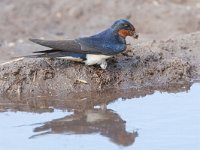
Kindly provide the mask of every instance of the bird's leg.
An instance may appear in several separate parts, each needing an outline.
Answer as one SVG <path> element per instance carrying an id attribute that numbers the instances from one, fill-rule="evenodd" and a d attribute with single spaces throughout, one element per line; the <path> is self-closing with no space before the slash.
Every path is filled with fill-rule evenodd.
<path id="1" fill-rule="evenodd" d="M 101 104 L 100 106 L 101 110 L 105 111 L 107 109 L 107 105 L 105 104 Z"/>
<path id="2" fill-rule="evenodd" d="M 102 60 L 102 63 L 101 61 L 100 66 L 102 69 L 106 69 L 107 68 L 107 64 L 106 60 Z"/>

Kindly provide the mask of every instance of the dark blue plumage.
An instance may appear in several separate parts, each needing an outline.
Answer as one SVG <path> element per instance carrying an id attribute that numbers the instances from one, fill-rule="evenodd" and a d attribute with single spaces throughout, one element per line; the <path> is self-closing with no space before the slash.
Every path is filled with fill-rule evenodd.
<path id="1" fill-rule="evenodd" d="M 120 37 L 115 35 L 115 30 L 114 30 L 111 28 L 108 29 L 98 34 L 89 37 L 83 38 L 79 38 L 74 40 L 76 41 L 81 45 L 82 49 L 86 49 L 90 51 L 94 51 L 101 53 L 99 54 L 110 55 L 114 55 L 123 52 L 126 48 L 126 42 L 124 38 L 120 38 Z"/>
<path id="2" fill-rule="evenodd" d="M 132 24 L 126 20 L 120 19 L 122 20 L 117 20 L 112 26 L 102 32 L 95 35 L 89 37 L 85 37 L 77 38 L 73 40 L 50 41 L 44 40 L 34 39 L 30 39 L 31 41 L 36 43 L 53 49 L 49 50 L 41 51 L 37 51 L 34 53 L 41 53 L 43 54 L 34 55 L 34 57 L 58 57 L 75 58 L 79 58 L 88 65 L 98 64 L 104 69 L 106 68 L 107 64 L 105 60 L 110 57 L 117 54 L 122 52 L 125 51 L 126 47 L 126 43 L 125 38 L 128 36 L 132 36 L 136 39 L 138 37 Z"/>

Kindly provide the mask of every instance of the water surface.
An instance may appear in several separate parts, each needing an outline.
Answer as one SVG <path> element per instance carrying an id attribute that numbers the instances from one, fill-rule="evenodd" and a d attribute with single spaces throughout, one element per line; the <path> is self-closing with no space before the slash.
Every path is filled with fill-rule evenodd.
<path id="1" fill-rule="evenodd" d="M 0 149 L 13 150 L 21 150 L 25 149 L 34 150 L 42 150 L 46 149 L 51 150 L 74 149 L 92 149 L 113 149 L 158 150 L 179 150 L 189 149 L 196 150 L 200 149 L 200 84 L 195 84 L 191 86 L 182 86 L 179 89 L 175 88 L 167 91 L 171 93 L 146 90 L 135 91 L 138 95 L 131 91 L 130 92 L 134 98 L 127 98 L 127 92 L 123 99 L 123 93 L 114 99 L 106 95 L 95 99 L 102 99 L 101 102 L 90 101 L 83 97 L 79 99 L 74 99 L 74 103 L 63 99 L 56 102 L 45 98 L 45 101 L 39 100 L 28 101 L 12 100 L 0 100 Z"/>

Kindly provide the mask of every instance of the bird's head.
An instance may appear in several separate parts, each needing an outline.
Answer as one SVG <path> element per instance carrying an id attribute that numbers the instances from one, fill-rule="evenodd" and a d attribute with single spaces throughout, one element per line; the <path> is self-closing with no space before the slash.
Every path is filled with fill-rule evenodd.
<path id="1" fill-rule="evenodd" d="M 129 21 L 122 19 L 115 21 L 111 27 L 120 37 L 125 39 L 127 36 L 131 36 L 136 39 L 138 38 L 138 34 L 136 33 L 135 28 Z"/>

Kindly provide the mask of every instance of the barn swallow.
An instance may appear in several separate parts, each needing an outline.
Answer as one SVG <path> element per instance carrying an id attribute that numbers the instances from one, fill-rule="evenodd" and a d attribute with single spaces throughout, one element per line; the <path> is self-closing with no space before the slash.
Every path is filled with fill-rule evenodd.
<path id="1" fill-rule="evenodd" d="M 122 19 L 121 19 L 114 22 L 111 27 L 97 34 L 87 37 L 83 37 L 77 38 L 73 40 L 61 40 L 57 41 L 49 40 L 31 39 L 29 40 L 40 45 L 45 46 L 51 48 L 50 50 L 38 51 L 32 52 L 35 53 L 39 53 L 36 55 L 28 56 L 31 57 L 37 58 L 40 57 L 56 57 L 69 59 L 75 61 L 83 62 L 87 65 L 91 65 L 98 64 L 102 69 L 106 69 L 107 65 L 106 59 L 107 59 L 126 50 L 126 46 L 127 46 L 125 38 L 128 36 L 131 36 L 136 39 L 139 37 L 136 33 L 135 28 L 129 21 Z"/>

